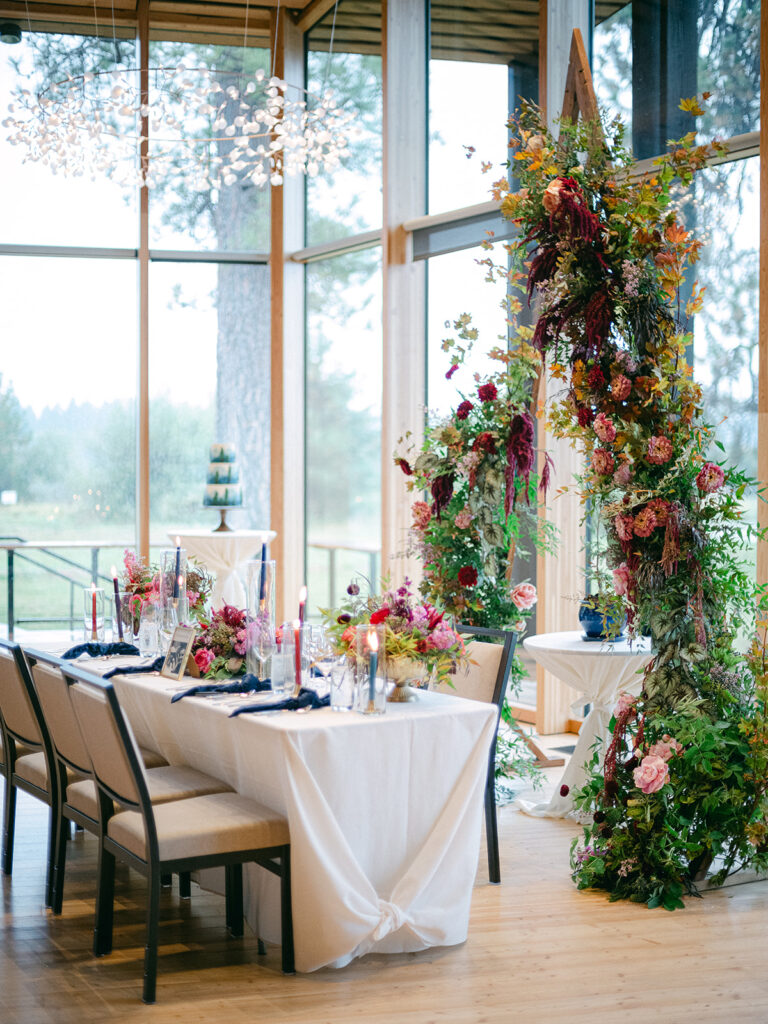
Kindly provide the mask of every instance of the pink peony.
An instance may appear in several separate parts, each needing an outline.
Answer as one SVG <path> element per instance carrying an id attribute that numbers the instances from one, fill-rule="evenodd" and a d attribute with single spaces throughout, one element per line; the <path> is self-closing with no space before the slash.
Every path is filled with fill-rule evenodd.
<path id="1" fill-rule="evenodd" d="M 601 442 L 606 443 L 610 443 L 614 441 L 616 437 L 616 429 L 612 421 L 603 413 L 599 413 L 595 418 L 593 425 L 595 433 Z"/>
<path id="2" fill-rule="evenodd" d="M 430 638 L 430 645 L 433 649 L 442 650 L 446 650 L 455 645 L 458 641 L 457 635 L 451 627 L 444 620 L 437 625 Z"/>
<path id="3" fill-rule="evenodd" d="M 537 602 L 537 596 L 536 587 L 530 583 L 520 583 L 513 588 L 510 595 L 512 601 L 519 611 L 530 610 Z"/>
<path id="4" fill-rule="evenodd" d="M 719 466 L 710 462 L 706 462 L 696 477 L 696 483 L 699 490 L 703 493 L 712 493 L 716 491 L 723 485 L 725 477 L 723 469 Z"/>
<path id="5" fill-rule="evenodd" d="M 620 541 L 630 541 L 634 534 L 634 521 L 632 516 L 627 514 L 617 514 L 614 518 L 614 525 Z"/>
<path id="6" fill-rule="evenodd" d="M 591 459 L 592 467 L 593 471 L 599 475 L 607 475 L 611 474 L 614 468 L 614 458 L 611 452 L 604 449 L 598 448 L 593 451 Z"/>
<path id="7" fill-rule="evenodd" d="M 649 754 L 643 758 L 639 766 L 633 770 L 634 784 L 645 794 L 651 794 L 659 791 L 669 779 L 669 771 L 666 761 L 657 755 Z"/>
<path id="8" fill-rule="evenodd" d="M 661 758 L 664 762 L 668 762 L 677 751 L 667 742 L 660 741 L 651 745 L 648 751 L 649 756 L 653 756 Z"/>
<path id="9" fill-rule="evenodd" d="M 207 648 L 202 648 L 194 653 L 194 660 L 202 676 L 206 674 L 215 658 L 215 656 L 211 650 Z"/>
<path id="10" fill-rule="evenodd" d="M 626 563 L 622 563 L 621 565 L 613 569 L 613 581 L 615 593 L 619 596 L 625 596 L 628 592 L 629 587 L 632 579 L 632 574 Z"/>
<path id="11" fill-rule="evenodd" d="M 432 513 L 430 505 L 423 501 L 417 501 L 413 503 L 411 510 L 414 528 L 418 530 L 425 530 L 428 526 L 432 517 Z"/>
<path id="12" fill-rule="evenodd" d="M 617 374 L 611 381 L 611 394 L 614 401 L 623 401 L 627 399 L 631 392 L 632 385 L 630 380 L 624 374 Z"/>
<path id="13" fill-rule="evenodd" d="M 631 709 L 635 707 L 636 697 L 635 697 L 626 691 L 621 691 L 618 696 L 618 699 L 613 711 L 614 717 L 618 717 Z"/>
<path id="14" fill-rule="evenodd" d="M 661 465 L 667 462 L 672 458 L 673 452 L 673 447 L 668 438 L 661 436 L 653 436 L 648 440 L 647 455 L 648 461 L 652 463 Z"/>
<path id="15" fill-rule="evenodd" d="M 560 193 L 563 187 L 562 179 L 556 178 L 549 183 L 543 195 L 542 200 L 543 205 L 546 211 L 551 215 L 559 208 L 561 201 Z"/>
<path id="16" fill-rule="evenodd" d="M 613 474 L 613 482 L 619 487 L 627 487 L 632 479 L 632 470 L 630 464 L 624 461 Z"/>
<path id="17" fill-rule="evenodd" d="M 683 745 L 668 734 L 664 734 L 662 739 L 665 744 L 669 745 L 673 752 L 673 753 L 680 754 L 683 750 Z"/>
<path id="18" fill-rule="evenodd" d="M 647 506 L 635 515 L 633 528 L 635 536 L 646 538 L 651 535 L 658 525 L 656 515 L 652 508 Z"/>
<path id="19" fill-rule="evenodd" d="M 464 508 L 455 516 L 454 522 L 457 527 L 462 530 L 468 529 L 472 523 L 472 514 L 468 509 Z"/>

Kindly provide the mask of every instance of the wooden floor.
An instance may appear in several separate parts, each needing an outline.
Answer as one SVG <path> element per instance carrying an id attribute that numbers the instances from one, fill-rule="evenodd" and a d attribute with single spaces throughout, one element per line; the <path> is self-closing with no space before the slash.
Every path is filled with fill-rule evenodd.
<path id="1" fill-rule="evenodd" d="M 737 886 L 690 901 L 686 910 L 670 913 L 627 904 L 609 904 L 601 895 L 576 892 L 567 871 L 568 847 L 576 827 L 565 822 L 527 818 L 508 805 L 500 811 L 503 885 L 488 886 L 483 852 L 474 895 L 469 938 L 465 945 L 400 956 L 369 956 L 340 971 L 328 970 L 286 978 L 279 971 L 279 948 L 270 946 L 266 957 L 258 957 L 255 938 L 235 940 L 225 938 L 223 901 L 192 886 L 192 900 L 181 902 L 175 888 L 163 896 L 157 1005 L 146 1008 L 140 1001 L 143 943 L 143 881 L 123 870 L 118 875 L 114 954 L 98 961 L 90 954 L 96 845 L 92 837 L 80 835 L 71 845 L 64 914 L 56 920 L 42 906 L 46 826 L 45 807 L 21 794 L 14 878 L 3 877 L 0 919 L 0 1024 L 75 1024 L 114 1021 L 197 1024 L 201 1022 L 291 1024 L 474 1022 L 514 1024 L 704 1022 L 768 1022 L 768 882 Z"/>

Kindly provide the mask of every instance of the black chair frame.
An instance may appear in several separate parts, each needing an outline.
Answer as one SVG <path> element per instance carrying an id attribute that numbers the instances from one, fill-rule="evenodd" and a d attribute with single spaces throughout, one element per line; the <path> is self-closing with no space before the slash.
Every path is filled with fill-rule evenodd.
<path id="1" fill-rule="evenodd" d="M 502 708 L 508 685 L 518 634 L 506 630 L 457 624 L 456 629 L 461 635 L 502 641 L 503 649 L 491 702 L 497 707 L 496 722 L 490 749 L 484 799 L 489 879 L 492 884 L 501 884 L 496 797 L 495 768 L 497 738 Z"/>
<path id="2" fill-rule="evenodd" d="M 0 646 L 11 654 L 29 698 L 42 741 L 22 735 L 11 730 L 4 718 L 0 713 L 0 725 L 2 729 L 5 754 L 5 791 L 2 848 L 2 870 L 5 875 L 12 875 L 15 828 L 16 798 L 18 788 L 29 793 L 49 806 L 49 823 L 48 861 L 46 880 L 46 907 L 52 907 L 54 895 L 54 873 L 56 830 L 61 807 L 62 793 L 54 750 L 31 676 L 25 655 L 20 645 L 9 641 L 0 640 Z M 45 756 L 49 787 L 46 791 L 17 775 L 15 769 L 17 757 L 16 742 L 34 749 L 41 749 Z"/>
<path id="3" fill-rule="evenodd" d="M 158 839 L 149 795 L 128 729 L 112 683 L 70 665 L 62 665 L 63 674 L 69 683 L 81 682 L 103 689 L 132 769 L 140 803 L 134 804 L 112 790 L 95 774 L 99 800 L 101 829 L 93 952 L 98 957 L 112 951 L 115 859 L 120 859 L 148 880 L 147 930 L 144 970 L 143 999 L 147 1004 L 155 1001 L 158 951 L 159 909 L 161 879 L 166 874 L 185 873 L 210 867 L 225 866 L 226 896 L 226 924 L 233 937 L 243 937 L 242 863 L 255 862 L 280 878 L 281 895 L 282 969 L 285 974 L 295 973 L 291 900 L 290 845 L 239 851 L 229 853 L 161 860 Z M 115 812 L 115 804 L 141 813 L 144 821 L 147 857 L 144 861 L 107 835 L 109 820 Z"/>

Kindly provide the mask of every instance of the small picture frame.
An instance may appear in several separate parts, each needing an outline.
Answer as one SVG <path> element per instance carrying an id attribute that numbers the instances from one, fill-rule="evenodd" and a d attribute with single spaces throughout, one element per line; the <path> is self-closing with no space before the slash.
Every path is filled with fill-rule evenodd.
<path id="1" fill-rule="evenodd" d="M 185 673 L 187 662 L 196 633 L 195 628 L 190 626 L 177 626 L 173 632 L 160 674 L 171 679 L 181 680 Z"/>

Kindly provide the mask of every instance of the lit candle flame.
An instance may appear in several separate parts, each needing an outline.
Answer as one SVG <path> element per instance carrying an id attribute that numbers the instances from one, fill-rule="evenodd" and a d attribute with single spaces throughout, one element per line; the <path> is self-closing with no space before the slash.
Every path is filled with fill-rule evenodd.
<path id="1" fill-rule="evenodd" d="M 367 633 L 367 639 L 368 645 L 370 650 L 374 652 L 378 651 L 379 644 L 377 632 L 373 629 L 369 629 Z"/>
<path id="2" fill-rule="evenodd" d="M 113 579 L 117 579 L 117 570 L 114 564 L 111 568 L 110 572 Z"/>
<path id="3" fill-rule="evenodd" d="M 92 588 L 92 593 L 96 593 L 95 592 L 97 588 L 96 586 L 96 582 L 94 581 L 95 582 L 92 582 L 91 590 Z"/>
<path id="4" fill-rule="evenodd" d="M 299 630 L 301 625 L 301 624 L 300 620 L 294 620 L 293 622 L 293 626 L 294 630 Z"/>
<path id="5" fill-rule="evenodd" d="M 176 539 L 176 547 L 179 548 L 180 546 L 180 536 L 177 536 Z"/>
<path id="6" fill-rule="evenodd" d="M 306 604 L 308 590 L 306 585 L 301 587 L 299 594 L 299 601 L 300 605 Z"/>
<path id="7" fill-rule="evenodd" d="M 183 586 L 183 576 L 181 575 L 179 575 L 178 580 L 178 584 L 180 588 Z"/>

